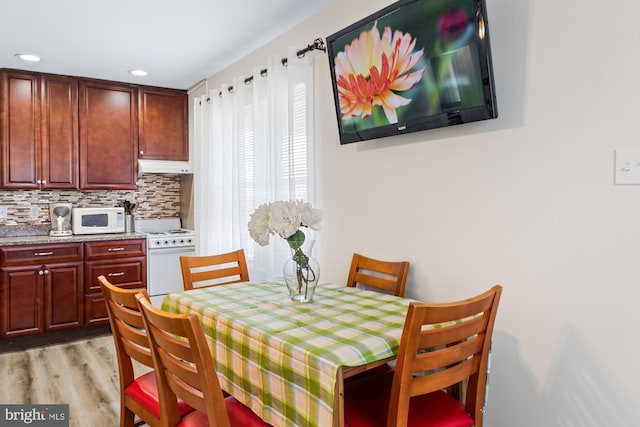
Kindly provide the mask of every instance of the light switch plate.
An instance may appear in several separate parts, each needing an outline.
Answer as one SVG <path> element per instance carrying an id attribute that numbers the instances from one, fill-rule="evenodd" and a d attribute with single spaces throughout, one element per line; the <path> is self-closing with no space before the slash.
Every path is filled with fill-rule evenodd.
<path id="1" fill-rule="evenodd" d="M 7 219 L 8 217 L 8 207 L 6 206 L 0 206 L 0 219 Z"/>
<path id="2" fill-rule="evenodd" d="M 615 184 L 621 185 L 632 184 L 640 184 L 640 149 L 617 149 L 615 152 Z"/>
<path id="3" fill-rule="evenodd" d="M 30 209 L 30 219 L 34 220 L 39 218 L 39 207 L 37 206 L 31 206 Z"/>

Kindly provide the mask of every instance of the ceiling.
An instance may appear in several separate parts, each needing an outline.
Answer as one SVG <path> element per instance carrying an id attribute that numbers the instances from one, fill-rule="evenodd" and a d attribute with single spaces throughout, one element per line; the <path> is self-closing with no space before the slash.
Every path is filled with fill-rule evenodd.
<path id="1" fill-rule="evenodd" d="M 0 67 L 93 78 L 172 88 L 187 89 L 253 51 L 317 12 L 332 0 L 109 0 L 18 0 L 4 5 L 0 14 Z M 19 53 L 31 53 L 42 57 L 42 61 L 35 63 L 26 62 L 15 57 Z M 133 69 L 142 69 L 148 72 L 147 77 L 134 77 L 127 72 Z"/>

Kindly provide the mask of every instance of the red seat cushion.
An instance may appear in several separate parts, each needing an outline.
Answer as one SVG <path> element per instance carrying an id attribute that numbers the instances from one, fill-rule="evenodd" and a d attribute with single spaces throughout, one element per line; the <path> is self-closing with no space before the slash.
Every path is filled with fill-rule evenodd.
<path id="1" fill-rule="evenodd" d="M 267 427 L 271 425 L 266 423 L 247 407 L 233 397 L 226 397 L 225 402 L 231 427 Z M 207 415 L 205 413 L 198 411 L 193 411 L 184 417 L 178 427 L 184 427 L 209 426 Z"/>
<path id="2" fill-rule="evenodd" d="M 158 418 L 160 418 L 160 412 L 158 391 L 155 373 L 156 372 L 152 371 L 139 377 L 125 389 L 125 393 L 135 401 L 149 410 L 152 414 Z M 194 410 L 192 407 L 188 405 L 180 399 L 178 399 L 178 404 L 180 415 L 181 417 Z"/>
<path id="3" fill-rule="evenodd" d="M 349 427 L 385 427 L 387 422 L 387 415 L 389 404 L 389 399 L 393 377 L 393 372 L 383 374 L 373 375 L 345 383 L 345 425 Z M 409 427 L 469 427 L 475 423 L 462 404 L 455 398 L 442 391 L 413 397 L 410 404 L 408 424 Z"/>

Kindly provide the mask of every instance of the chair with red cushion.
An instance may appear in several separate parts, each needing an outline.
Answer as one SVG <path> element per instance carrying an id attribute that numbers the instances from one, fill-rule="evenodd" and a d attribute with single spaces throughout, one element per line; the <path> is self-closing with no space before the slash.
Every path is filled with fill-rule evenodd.
<path id="1" fill-rule="evenodd" d="M 198 426 L 225 427 L 265 427 L 269 426 L 247 407 L 231 396 L 225 398 L 219 383 L 212 356 L 199 320 L 195 314 L 173 314 L 155 308 L 144 294 L 140 293 L 137 297 L 148 334 L 157 374 L 157 381 L 162 392 L 160 396 L 169 397 L 166 402 L 161 400 L 161 404 L 168 413 L 171 426 L 185 427 Z M 181 418 L 176 403 L 176 396 L 197 409 Z"/>
<path id="2" fill-rule="evenodd" d="M 136 289 L 122 289 L 112 284 L 103 275 L 98 278 L 107 307 L 112 333 L 114 339 L 119 371 L 121 404 L 120 427 L 130 427 L 143 422 L 153 427 L 165 425 L 167 421 L 162 418 L 159 401 L 159 397 L 155 373 L 151 372 L 135 377 L 133 360 L 150 368 L 154 367 L 147 336 L 143 321 L 135 295 L 141 292 L 146 294 L 146 290 Z M 178 405 L 180 413 L 184 415 L 194 409 L 180 401 Z M 141 421 L 135 422 L 136 414 Z"/>
<path id="3" fill-rule="evenodd" d="M 483 422 L 482 413 L 485 394 L 490 343 L 502 287 L 497 285 L 488 291 L 473 298 L 457 302 L 438 304 L 415 302 L 410 303 L 401 339 L 395 372 L 374 374 L 345 383 L 345 426 L 354 427 L 482 427 Z M 464 399 L 455 391 L 461 383 L 467 383 Z M 422 329 L 424 325 L 443 324 L 442 327 Z"/>
<path id="4" fill-rule="evenodd" d="M 410 262 L 404 261 L 384 261 L 366 257 L 354 252 L 347 282 L 347 287 L 355 287 L 359 285 L 367 289 L 387 292 L 393 295 L 403 297 L 404 295 Z"/>
<path id="5" fill-rule="evenodd" d="M 410 264 L 408 261 L 387 261 L 370 258 L 354 252 L 347 282 L 347 287 L 360 287 L 369 290 L 379 291 L 397 296 L 404 297 L 405 290 Z M 377 373 L 390 371 L 391 367 L 386 363 L 369 371 L 366 371 L 344 380 L 346 381 L 353 381 L 365 376 Z"/>

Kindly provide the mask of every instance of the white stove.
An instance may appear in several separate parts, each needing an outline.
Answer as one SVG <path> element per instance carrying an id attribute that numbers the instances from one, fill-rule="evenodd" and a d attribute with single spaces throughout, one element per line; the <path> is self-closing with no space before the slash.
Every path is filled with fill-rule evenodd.
<path id="1" fill-rule="evenodd" d="M 163 248 L 174 247 L 195 246 L 195 233 L 193 230 L 183 229 L 176 229 L 163 232 L 153 232 L 147 233 L 148 247 L 151 248 Z"/>
<path id="2" fill-rule="evenodd" d="M 154 305 L 160 305 L 165 294 L 183 291 L 183 285 L 180 264 L 179 260 L 180 256 L 195 256 L 196 235 L 194 230 L 181 228 L 180 218 L 160 218 L 158 219 L 140 219 L 135 221 L 135 231 L 147 234 L 147 270 L 148 291 Z"/>

